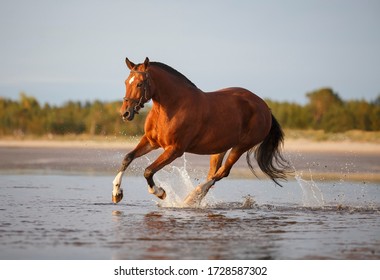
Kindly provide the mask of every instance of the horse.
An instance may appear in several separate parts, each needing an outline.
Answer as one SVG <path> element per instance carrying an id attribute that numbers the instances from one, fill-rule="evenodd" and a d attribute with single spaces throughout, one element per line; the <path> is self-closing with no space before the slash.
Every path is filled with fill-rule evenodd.
<path id="1" fill-rule="evenodd" d="M 277 180 L 286 180 L 288 164 L 281 151 L 284 139 L 284 134 L 278 122 L 265 102 L 258 96 L 246 89 L 237 87 L 227 88 L 212 92 L 204 92 L 182 74 L 173 68 L 163 63 L 157 62 L 150 62 L 148 56 L 143 63 L 135 64 L 126 57 L 125 61 L 130 73 L 125 81 L 126 91 L 120 110 L 120 115 L 124 121 L 132 121 L 148 101 L 152 100 L 153 105 L 146 118 L 144 129 L 144 134 L 135 148 L 125 155 L 120 168 L 113 182 L 112 201 L 117 204 L 123 197 L 123 191 L 121 185 L 123 174 L 133 160 L 159 148 L 164 149 L 156 160 L 145 169 L 144 176 L 148 184 L 148 191 L 161 199 L 165 199 L 166 193 L 162 187 L 156 185 L 153 178 L 154 174 L 177 158 L 182 156 L 185 152 L 203 155 L 210 155 L 210 166 L 206 182 L 196 187 L 184 200 L 185 205 L 192 206 L 200 203 L 209 190 L 216 182 L 229 175 L 231 168 L 245 152 L 248 166 L 256 176 L 251 159 L 252 153 L 257 161 L 259 168 L 276 184 L 282 186 Z M 223 159 L 229 150 L 229 154 L 223 164 Z"/>

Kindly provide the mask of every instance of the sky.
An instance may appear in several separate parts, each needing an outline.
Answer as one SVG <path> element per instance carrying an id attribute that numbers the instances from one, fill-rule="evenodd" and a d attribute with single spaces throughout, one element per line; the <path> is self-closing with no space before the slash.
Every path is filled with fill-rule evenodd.
<path id="1" fill-rule="evenodd" d="M 353 0 L 289 0 L 285 1 L 263 0 L 220 0 L 216 1 L 198 0 L 185 1 L 111 0 L 0 0 L 0 96 L 17 100 L 21 91 L 36 97 L 41 103 L 62 104 L 68 100 L 87 101 L 99 100 L 106 101 L 121 100 L 125 92 L 124 82 L 129 73 L 125 63 L 125 57 L 136 63 L 142 63 L 147 56 L 152 61 L 159 61 L 171 66 L 183 74 L 205 92 L 231 86 L 245 87 L 263 98 L 303 104 L 307 102 L 306 93 L 325 87 L 330 87 L 344 99 L 365 99 L 370 102 L 380 95 L 380 1 Z"/>

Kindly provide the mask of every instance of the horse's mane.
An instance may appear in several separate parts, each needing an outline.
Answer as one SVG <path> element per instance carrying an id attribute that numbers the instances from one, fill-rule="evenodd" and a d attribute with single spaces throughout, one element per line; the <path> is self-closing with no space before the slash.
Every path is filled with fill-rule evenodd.
<path id="1" fill-rule="evenodd" d="M 198 87 L 185 76 L 181 73 L 173 68 L 163 63 L 159 62 L 150 62 L 151 65 L 156 66 L 166 71 L 167 72 L 172 74 L 178 77 L 183 79 L 188 83 L 193 86 L 197 88 Z"/>

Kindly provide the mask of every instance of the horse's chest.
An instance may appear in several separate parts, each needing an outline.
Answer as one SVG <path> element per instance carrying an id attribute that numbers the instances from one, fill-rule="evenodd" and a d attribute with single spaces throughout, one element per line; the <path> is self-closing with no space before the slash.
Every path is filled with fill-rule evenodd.
<path id="1" fill-rule="evenodd" d="M 172 127 L 170 123 L 170 122 L 157 119 L 156 121 L 150 120 L 150 122 L 146 124 L 145 134 L 151 143 L 152 145 L 161 147 L 165 148 L 166 146 L 171 145 L 171 143 L 174 139 L 175 131 Z"/>

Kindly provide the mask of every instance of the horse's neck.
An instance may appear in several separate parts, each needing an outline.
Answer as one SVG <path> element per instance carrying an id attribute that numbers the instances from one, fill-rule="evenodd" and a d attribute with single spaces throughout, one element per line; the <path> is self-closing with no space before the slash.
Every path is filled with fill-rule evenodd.
<path id="1" fill-rule="evenodd" d="M 161 70 L 162 71 L 155 71 L 154 78 L 154 93 L 152 98 L 154 103 L 158 106 L 167 107 L 179 107 L 176 105 L 183 103 L 184 99 L 195 98 L 194 94 L 183 81 L 175 78 L 173 79 L 170 74 L 165 73 Z"/>

